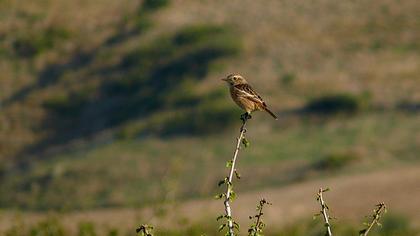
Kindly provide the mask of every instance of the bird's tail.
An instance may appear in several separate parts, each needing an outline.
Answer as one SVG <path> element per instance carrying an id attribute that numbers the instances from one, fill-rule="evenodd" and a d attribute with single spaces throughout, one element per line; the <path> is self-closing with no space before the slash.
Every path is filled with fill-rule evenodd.
<path id="1" fill-rule="evenodd" d="M 278 119 L 276 115 L 266 107 L 264 107 L 264 110 L 268 113 L 275 119 L 277 120 Z"/>

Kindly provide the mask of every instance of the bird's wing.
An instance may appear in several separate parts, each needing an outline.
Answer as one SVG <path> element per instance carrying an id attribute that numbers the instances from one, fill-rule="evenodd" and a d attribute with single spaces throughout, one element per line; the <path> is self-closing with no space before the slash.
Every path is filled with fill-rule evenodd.
<path id="1" fill-rule="evenodd" d="M 261 97 L 262 96 L 259 96 L 249 84 L 238 84 L 240 85 L 236 85 L 235 87 L 240 94 L 241 95 L 246 98 L 254 102 L 262 104 L 265 108 L 267 106 Z"/>

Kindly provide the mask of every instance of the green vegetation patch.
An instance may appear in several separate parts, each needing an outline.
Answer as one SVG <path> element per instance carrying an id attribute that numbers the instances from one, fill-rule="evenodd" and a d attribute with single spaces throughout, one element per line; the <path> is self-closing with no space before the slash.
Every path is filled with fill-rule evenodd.
<path id="1" fill-rule="evenodd" d="M 144 0 L 142 6 L 141 10 L 148 12 L 148 11 L 152 11 L 157 10 L 166 6 L 169 5 L 170 1 L 168 0 Z"/>
<path id="2" fill-rule="evenodd" d="M 369 99 L 369 95 L 362 96 L 358 96 L 350 94 L 346 94 L 338 94 L 326 95 L 316 98 L 315 98 L 308 102 L 304 109 L 306 111 L 310 113 L 321 114 L 326 114 L 347 113 L 355 113 L 360 111 L 364 109 L 368 105 Z"/>
<path id="3" fill-rule="evenodd" d="M 319 170 L 331 171 L 338 170 L 345 167 L 350 164 L 360 159 L 360 156 L 353 152 L 336 152 L 327 155 L 323 158 L 314 164 L 314 167 Z"/>
<path id="4" fill-rule="evenodd" d="M 177 116 L 171 117 L 166 121 L 163 127 L 162 132 L 163 135 L 186 134 L 194 134 L 196 135 L 214 133 L 219 133 L 224 132 L 224 128 L 225 129 L 235 122 L 239 120 L 238 118 L 240 114 L 237 110 L 233 109 L 230 105 L 220 100 L 216 101 L 212 101 L 204 102 L 194 109 L 188 112 L 180 112 Z"/>
<path id="5" fill-rule="evenodd" d="M 77 228 L 70 230 L 62 225 L 64 224 L 59 221 L 57 217 L 48 217 L 33 225 L 26 225 L 16 222 L 16 224 L 6 228 L 5 235 L 9 236 L 84 236 L 107 235 L 111 236 L 124 235 L 135 235 L 135 228 L 107 228 L 102 225 L 91 222 L 79 222 Z M 181 217 L 174 222 L 178 226 L 171 228 L 154 228 L 153 232 L 157 235 L 174 236 L 192 236 L 213 235 L 211 236 L 221 235 L 216 224 L 214 219 L 201 220 L 203 222 L 192 224 Z M 302 219 L 292 224 L 279 228 L 278 226 L 268 223 L 263 235 L 272 236 L 317 236 L 325 234 L 325 228 L 319 219 L 312 220 Z M 369 236 L 393 236 L 397 235 L 412 236 L 418 235 L 419 230 L 411 225 L 406 217 L 393 214 L 388 214 L 383 217 L 381 227 L 374 227 Z M 337 235 L 348 236 L 356 236 L 362 226 L 339 219 L 333 219 L 332 222 L 333 233 Z M 240 232 L 246 232 L 246 226 L 241 224 Z"/>
<path id="6" fill-rule="evenodd" d="M 67 29 L 55 26 L 50 26 L 44 29 L 33 30 L 32 32 L 25 32 L 25 34 L 18 35 L 14 41 L 12 45 L 13 50 L 18 56 L 23 57 L 32 57 L 46 50 L 53 48 L 57 43 L 70 37 L 71 33 Z"/>
<path id="7" fill-rule="evenodd" d="M 61 116 L 70 116 L 77 115 L 81 110 L 84 104 L 88 103 L 88 94 L 84 93 L 77 93 L 73 94 L 58 94 L 50 97 L 43 102 L 43 104 L 44 108 Z"/>

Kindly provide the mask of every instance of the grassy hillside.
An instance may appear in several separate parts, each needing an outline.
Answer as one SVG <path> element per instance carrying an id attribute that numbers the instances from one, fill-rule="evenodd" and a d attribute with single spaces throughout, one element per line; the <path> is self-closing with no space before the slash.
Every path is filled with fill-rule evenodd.
<path id="1" fill-rule="evenodd" d="M 400 163 L 418 164 L 420 121 L 418 114 L 420 102 L 420 14 L 420 4 L 417 0 L 357 1 L 267 1 L 263 4 L 251 0 L 215 1 L 127 1 L 96 0 L 82 1 L 47 0 L 27 2 L 0 1 L 0 161 L 0 207 L 30 210 L 73 210 L 109 207 L 141 207 L 154 203 L 179 201 L 212 195 L 217 192 L 216 182 L 225 174 L 223 167 L 231 152 L 241 111 L 230 101 L 227 89 L 219 78 L 236 71 L 242 73 L 281 117 L 277 123 L 265 114 L 255 114 L 250 122 L 247 134 L 252 146 L 244 152 L 239 168 L 246 181 L 240 182 L 239 191 L 282 186 L 319 177 L 360 173 Z"/>
<path id="2" fill-rule="evenodd" d="M 204 93 L 197 94 L 193 89 L 221 59 L 237 54 L 241 46 L 241 40 L 233 38 L 233 31 L 224 25 L 206 24 L 194 24 L 186 26 L 175 32 L 163 33 L 148 39 L 145 35 L 155 24 L 151 18 L 154 12 L 168 4 L 163 0 L 161 6 L 154 6 L 154 1 L 146 1 L 143 5 L 135 6 L 135 11 L 131 11 L 104 26 L 95 27 L 95 31 L 100 29 L 113 32 L 102 37 L 97 32 L 82 32 L 82 27 L 71 31 L 65 23 L 60 24 L 55 21 L 40 23 L 39 30 L 23 29 L 22 35 L 7 35 L 8 46 L 3 64 L 17 63 L 18 73 L 28 68 L 28 76 L 35 77 L 29 84 L 7 91 L 3 100 L 4 120 L 14 123 L 24 133 L 22 143 L 14 142 L 4 154 L 16 154 L 18 159 L 23 156 L 44 151 L 53 146 L 65 144 L 84 137 L 93 137 L 103 131 L 120 128 L 129 121 L 140 120 L 143 126 L 150 126 L 147 130 L 136 126 L 137 132 L 133 131 L 134 135 L 145 132 L 159 132 L 166 135 L 175 132 L 188 132 L 211 131 L 211 125 L 227 126 L 232 113 L 220 100 L 223 93 L 212 89 Z M 14 132 L 13 127 L 5 126 L 3 139 L 6 144 L 9 132 Z M 204 106 L 214 108 L 219 113 L 213 115 L 204 110 Z M 153 122 L 148 118 L 160 112 L 159 120 L 153 119 L 154 125 L 144 125 Z M 227 117 L 227 122 L 221 123 L 213 119 L 220 116 Z M 82 36 L 100 43 L 91 43 L 87 40 L 77 41 Z M 199 119 L 187 120 L 193 113 Z M 16 21 L 28 23 L 18 15 Z M 175 112 L 179 113 L 175 119 L 169 117 Z M 63 50 L 71 47 L 65 44 L 75 44 L 63 54 Z M 42 64 L 40 69 L 32 67 L 38 63 Z M 28 112 L 29 114 L 20 116 L 18 112 Z M 46 62 L 47 54 L 53 58 Z M 3 79 L 6 84 L 11 78 Z M 166 126 L 157 130 L 158 125 Z M 13 114 L 19 117 L 14 119 Z"/>
<path id="3" fill-rule="evenodd" d="M 329 186 L 332 190 L 325 194 L 325 198 L 335 219 L 332 220 L 333 232 L 342 235 L 357 235 L 357 230 L 362 228 L 362 222 L 367 220 L 364 216 L 370 213 L 373 206 L 379 199 L 386 202 L 389 209 L 382 221 L 384 227 L 377 227 L 370 235 L 418 235 L 418 219 L 420 212 L 416 210 L 418 205 L 416 201 L 420 190 L 418 186 L 418 174 L 420 166 L 412 166 L 396 165 L 391 168 L 386 168 L 368 173 L 360 173 L 356 175 L 346 175 L 307 181 L 280 188 L 275 186 L 239 194 L 237 200 L 233 203 L 235 218 L 240 225 L 242 234 L 250 224 L 249 216 L 254 214 L 256 202 L 262 197 L 268 198 L 273 204 L 264 208 L 264 221 L 267 225 L 265 235 L 322 235 L 322 224 L 320 219 L 312 219 L 314 213 L 318 212 L 319 208 L 314 196 L 318 186 Z M 158 204 L 139 209 L 135 208 L 108 208 L 83 211 L 68 212 L 42 213 L 10 211 L 3 211 L 0 223 L 0 233 L 2 228 L 12 235 L 24 235 L 31 230 L 40 233 L 48 230 L 61 232 L 61 235 L 91 235 L 93 231 L 98 235 L 105 235 L 117 232 L 111 235 L 134 235 L 134 229 L 138 227 L 140 221 L 155 226 L 156 235 L 187 235 L 191 236 L 200 235 L 221 235 L 217 231 L 219 225 L 215 218 L 222 210 L 222 204 L 210 197 L 202 199 L 163 205 Z M 248 181 L 250 177 L 244 176 L 243 181 Z"/>
<path id="4" fill-rule="evenodd" d="M 83 148 L 69 153 L 57 154 L 45 161 L 39 161 L 28 170 L 16 171 L 9 176 L 5 176 L 4 188 L 20 194 L 6 194 L 1 196 L 1 201 L 4 206 L 13 202 L 16 206 L 35 209 L 47 209 L 51 208 L 66 209 L 114 206 L 142 206 L 151 202 L 214 195 L 217 191 L 216 183 L 225 173 L 224 165 L 231 150 L 232 138 L 227 135 L 216 135 L 211 137 L 153 138 L 107 142 Z M 242 190 L 247 190 L 275 185 L 282 185 L 307 179 L 326 174 L 334 174 L 348 167 L 351 172 L 389 165 L 398 161 L 413 161 L 418 158 L 416 154 L 418 148 L 411 132 L 419 127 L 418 117 L 414 115 L 395 114 L 385 115 L 380 113 L 359 115 L 353 118 L 343 118 L 339 120 L 325 121 L 286 120 L 277 126 L 258 125 L 257 121 L 266 122 L 264 117 L 251 121 L 248 133 L 251 145 L 244 153 L 240 163 L 240 172 L 246 180 L 242 181 L 238 187 Z M 64 201 L 70 194 L 73 201 Z M 386 141 L 381 137 L 389 137 Z"/>

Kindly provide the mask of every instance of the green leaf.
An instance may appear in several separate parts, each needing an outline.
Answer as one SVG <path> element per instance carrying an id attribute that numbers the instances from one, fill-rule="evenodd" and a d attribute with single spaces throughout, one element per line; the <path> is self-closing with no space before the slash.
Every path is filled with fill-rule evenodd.
<path id="1" fill-rule="evenodd" d="M 221 224 L 223 225 L 220 225 L 218 230 L 219 232 L 223 230 L 227 225 L 225 224 Z"/>
<path id="2" fill-rule="evenodd" d="M 216 199 L 220 199 L 224 197 L 226 195 L 223 193 L 221 194 L 219 194 L 213 197 Z"/>
<path id="3" fill-rule="evenodd" d="M 245 147 L 245 148 L 249 147 L 250 143 L 244 136 L 242 139 L 242 143 Z"/>
<path id="4" fill-rule="evenodd" d="M 226 167 L 228 168 L 232 167 L 232 165 L 233 161 L 231 160 L 227 162 L 226 163 Z"/>
<path id="5" fill-rule="evenodd" d="M 232 189 L 230 196 L 230 199 L 228 200 L 233 201 L 236 199 L 236 194 Z"/>

